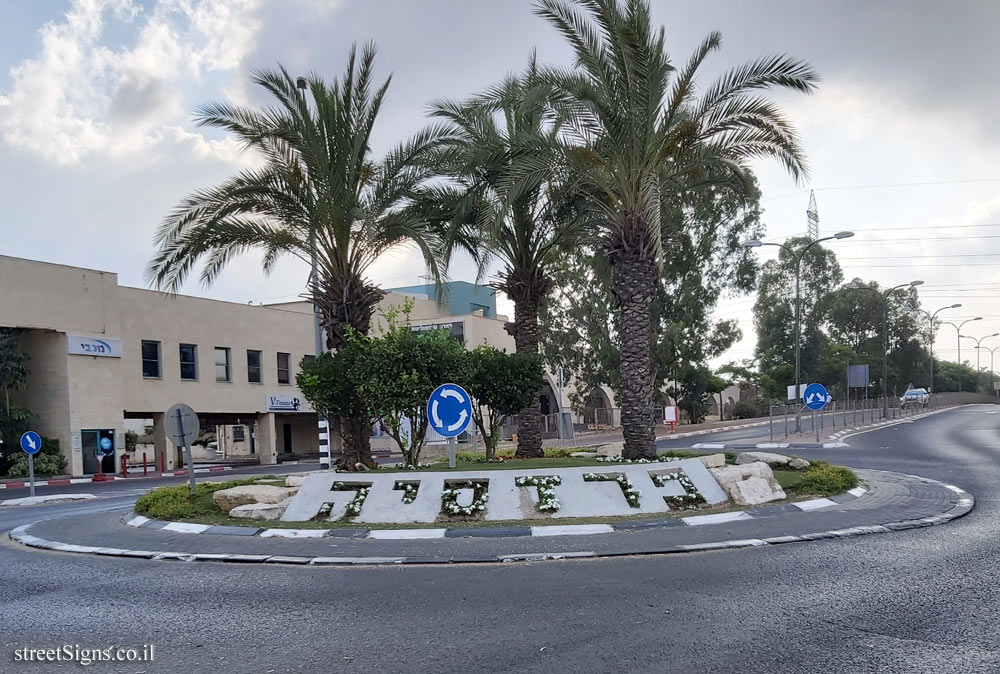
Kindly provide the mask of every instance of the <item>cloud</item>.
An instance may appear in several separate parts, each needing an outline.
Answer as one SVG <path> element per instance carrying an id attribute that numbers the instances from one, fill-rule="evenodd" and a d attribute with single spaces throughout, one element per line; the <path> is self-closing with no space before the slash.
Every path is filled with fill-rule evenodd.
<path id="1" fill-rule="evenodd" d="M 202 82 L 207 73 L 237 71 L 242 61 L 253 50 L 262 23 L 254 14 L 260 0 L 160 0 L 148 11 L 132 0 L 74 0 L 69 11 L 60 21 L 49 22 L 40 29 L 42 44 L 40 54 L 11 68 L 11 90 L 0 94 L 0 136 L 8 145 L 37 154 L 54 163 L 72 166 L 97 153 L 117 158 L 132 155 L 166 139 L 190 140 L 190 131 L 179 135 L 175 129 L 184 125 L 189 104 L 184 93 Z M 135 36 L 134 44 L 115 48 L 104 41 L 110 29 L 121 23 L 130 24 L 128 33 Z M 222 144 L 207 141 L 196 149 L 218 149 L 221 160 L 234 154 Z"/>

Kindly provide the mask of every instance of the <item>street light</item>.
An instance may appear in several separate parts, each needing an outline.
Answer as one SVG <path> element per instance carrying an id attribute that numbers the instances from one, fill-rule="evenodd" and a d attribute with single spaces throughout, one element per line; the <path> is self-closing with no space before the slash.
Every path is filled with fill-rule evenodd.
<path id="1" fill-rule="evenodd" d="M 854 290 L 867 290 L 879 297 L 882 303 L 883 315 L 882 345 L 883 357 L 882 380 L 883 414 L 883 418 L 888 417 L 887 388 L 887 353 L 888 349 L 887 338 L 887 313 L 888 297 L 896 290 L 909 287 L 915 287 L 923 284 L 923 280 L 915 280 L 908 283 L 898 285 L 881 292 L 871 287 L 854 282 L 847 284 L 844 288 Z"/>
<path id="2" fill-rule="evenodd" d="M 962 363 L 961 356 L 961 329 L 965 324 L 969 322 L 982 320 L 981 315 L 973 318 L 965 320 L 958 324 L 947 322 L 942 323 L 956 328 L 957 334 L 957 343 L 958 363 L 959 367 L 958 372 L 958 387 L 960 393 L 962 389 L 962 376 L 961 367 Z"/>
<path id="3" fill-rule="evenodd" d="M 928 392 L 933 394 L 934 386 L 934 358 L 933 354 L 934 334 L 934 320 L 939 312 L 949 309 L 954 309 L 962 307 L 962 303 L 957 303 L 938 309 L 932 313 L 915 306 L 913 308 L 927 316 L 929 320 L 929 388 Z"/>
<path id="4" fill-rule="evenodd" d="M 999 396 L 1000 396 L 1000 392 L 995 391 L 993 363 L 994 363 L 994 353 L 996 350 L 1000 350 L 1000 346 L 991 348 L 987 347 L 976 347 L 989 351 L 991 356 L 990 361 L 990 390 Z"/>
<path id="5" fill-rule="evenodd" d="M 314 319 L 314 338 L 315 356 L 321 356 L 325 350 L 324 346 L 321 311 L 318 301 L 318 287 L 319 283 L 316 247 L 316 234 L 315 229 L 310 229 L 310 247 L 311 269 L 310 277 Z M 323 413 L 318 411 L 317 416 L 321 468 L 324 457 L 328 460 L 325 468 L 329 469 L 333 467 L 331 437 L 329 430 L 329 421 Z M 296 86 L 299 90 L 302 97 L 303 104 L 306 105 L 306 92 L 309 84 L 305 77 L 296 77 Z"/>
<path id="6" fill-rule="evenodd" d="M 832 236 L 817 239 L 809 243 L 797 252 L 787 244 L 766 242 L 755 239 L 744 242 L 742 246 L 746 248 L 758 248 L 764 246 L 770 246 L 779 247 L 792 256 L 795 262 L 795 277 L 796 281 L 795 292 L 795 400 L 800 401 L 800 325 L 801 321 L 800 296 L 800 290 L 801 262 L 806 252 L 813 246 L 825 241 L 845 239 L 855 236 L 853 231 L 841 231 Z M 800 432 L 800 415 L 796 413 L 796 431 Z"/>
<path id="7" fill-rule="evenodd" d="M 982 337 L 978 339 L 968 335 L 959 335 L 960 339 L 962 337 L 974 340 L 976 342 L 977 356 L 977 379 L 981 385 L 980 358 L 980 353 L 981 341 L 993 337 L 1000 336 L 1000 333 L 993 333 L 993 334 Z"/>

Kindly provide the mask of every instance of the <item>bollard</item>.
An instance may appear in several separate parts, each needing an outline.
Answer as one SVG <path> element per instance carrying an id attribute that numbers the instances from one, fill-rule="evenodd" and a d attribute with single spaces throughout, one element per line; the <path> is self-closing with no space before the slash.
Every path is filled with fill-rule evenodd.
<path id="1" fill-rule="evenodd" d="M 121 469 L 123 477 L 128 477 L 128 468 L 127 464 L 128 458 L 126 454 L 122 454 L 121 459 Z"/>
<path id="2" fill-rule="evenodd" d="M 146 477 L 147 475 L 147 455 L 146 451 L 143 451 L 143 476 Z"/>
<path id="3" fill-rule="evenodd" d="M 774 438 L 773 437 L 773 405 L 769 405 L 769 442 L 773 443 Z"/>

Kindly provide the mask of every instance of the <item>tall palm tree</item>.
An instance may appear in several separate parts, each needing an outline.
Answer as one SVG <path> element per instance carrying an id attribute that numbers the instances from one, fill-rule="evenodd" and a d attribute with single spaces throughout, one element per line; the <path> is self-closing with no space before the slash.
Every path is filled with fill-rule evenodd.
<path id="1" fill-rule="evenodd" d="M 653 31 L 647 0 L 537 0 L 536 13 L 550 21 L 574 49 L 575 68 L 550 68 L 542 75 L 555 86 L 553 102 L 565 119 L 565 137 L 569 140 L 564 157 L 596 214 L 599 245 L 610 265 L 612 288 L 622 334 L 620 360 L 621 404 L 626 458 L 655 457 L 650 350 L 650 309 L 659 281 L 659 267 L 671 229 L 680 225 L 663 217 L 683 204 L 691 191 L 713 188 L 739 190 L 747 175 L 747 161 L 763 157 L 777 158 L 796 180 L 807 172 L 795 130 L 777 106 L 759 93 L 774 86 L 809 93 L 818 78 L 806 63 L 784 56 L 766 57 L 735 68 L 714 81 L 698 96 L 695 77 L 706 57 L 720 47 L 720 34 L 711 32 L 685 66 L 678 71 L 667 56 L 663 29 Z"/>
<path id="2" fill-rule="evenodd" d="M 571 240 L 579 226 L 569 196 L 560 190 L 559 175 L 519 170 L 524 161 L 553 163 L 541 157 L 550 156 L 558 147 L 558 128 L 549 115 L 548 97 L 552 88 L 539 79 L 536 61 L 533 54 L 524 73 L 510 76 L 485 93 L 464 101 L 440 101 L 432 104 L 431 115 L 443 121 L 447 137 L 436 152 L 436 167 L 451 182 L 437 192 L 441 212 L 454 226 L 449 235 L 449 253 L 459 246 L 471 253 L 478 262 L 480 279 L 493 264 L 501 266 L 495 288 L 504 292 L 514 303 L 514 321 L 504 327 L 514 337 L 517 353 L 539 354 L 539 309 L 549 293 L 552 283 L 546 268 L 561 247 Z M 542 457 L 541 404 L 538 398 L 519 412 L 517 457 Z"/>
<path id="3" fill-rule="evenodd" d="M 422 253 L 432 276 L 438 279 L 444 240 L 411 207 L 421 198 L 432 170 L 422 161 L 440 135 L 440 129 L 431 127 L 377 161 L 371 157 L 370 137 L 391 77 L 379 85 L 373 80 L 374 44 L 365 45 L 358 60 L 356 48 L 352 47 L 344 77 L 329 84 L 314 74 L 307 81 L 313 105 L 297 87 L 297 81 L 285 69 L 253 71 L 251 80 L 272 94 L 278 105 L 254 108 L 227 103 L 209 103 L 196 112 L 197 125 L 224 129 L 261 158 L 261 165 L 243 171 L 215 187 L 197 191 L 185 198 L 161 224 L 154 239 L 160 248 L 147 267 L 147 281 L 159 288 L 176 291 L 201 259 L 200 281 L 210 285 L 234 257 L 254 249 L 263 253 L 263 271 L 268 274 L 283 255 L 317 263 L 317 272 L 309 281 L 309 296 L 319 308 L 329 350 L 344 346 L 349 328 L 366 335 L 375 307 L 384 294 L 365 274 L 380 255 L 399 246 L 415 245 Z M 371 463 L 368 420 L 341 420 L 345 448 L 343 464 Z"/>

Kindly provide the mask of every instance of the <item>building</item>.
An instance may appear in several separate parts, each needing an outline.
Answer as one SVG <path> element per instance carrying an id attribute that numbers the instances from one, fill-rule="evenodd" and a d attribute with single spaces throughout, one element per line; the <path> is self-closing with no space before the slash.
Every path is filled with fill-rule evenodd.
<path id="1" fill-rule="evenodd" d="M 301 361 L 314 353 L 312 306 L 304 301 L 265 305 L 241 304 L 121 286 L 115 273 L 0 256 L 0 326 L 23 328 L 22 346 L 31 356 L 28 388 L 18 393 L 18 402 L 39 416 L 35 428 L 41 435 L 58 439 L 73 476 L 98 472 L 97 448 L 103 443 L 110 447 L 100 469 L 114 473 L 125 445 L 126 422 L 152 426 L 152 460 L 169 470 L 182 464 L 182 453 L 167 440 L 163 413 L 176 402 L 188 404 L 197 411 L 203 432 L 213 433 L 219 457 L 248 456 L 270 465 L 293 457 L 319 454 L 317 417 L 294 383 Z M 514 341 L 504 328 L 507 317 L 497 314 L 495 290 L 469 283 L 453 281 L 441 289 L 426 285 L 388 290 L 382 308 L 411 302 L 410 320 L 415 329 L 446 327 L 470 349 L 484 343 L 513 353 Z M 571 412 L 566 402 L 575 388 L 567 381 L 560 393 L 556 376 L 549 372 L 540 397 L 548 435 L 555 438 L 558 414 Z M 591 407 L 571 417 L 578 428 L 619 425 L 611 391 L 606 389 L 590 392 Z M 376 312 L 374 329 L 382 319 Z"/>

